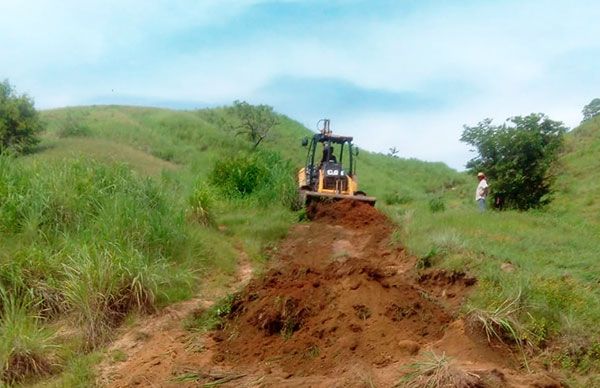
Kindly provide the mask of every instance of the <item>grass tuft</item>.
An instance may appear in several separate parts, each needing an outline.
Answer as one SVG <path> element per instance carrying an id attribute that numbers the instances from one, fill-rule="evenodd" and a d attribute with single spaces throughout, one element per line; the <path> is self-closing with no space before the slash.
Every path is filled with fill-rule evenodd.
<path id="1" fill-rule="evenodd" d="M 232 311 L 234 303 L 236 299 L 236 294 L 229 294 L 220 300 L 207 310 L 192 315 L 184 322 L 184 326 L 187 330 L 194 331 L 204 332 L 223 329 L 225 319 Z"/>
<path id="2" fill-rule="evenodd" d="M 77 257 L 73 257 L 69 263 L 65 265 L 64 295 L 69 310 L 73 312 L 77 324 L 83 328 L 85 347 L 89 349 L 94 349 L 108 338 L 113 328 L 120 324 L 130 311 L 151 312 L 155 307 L 155 296 L 160 283 L 160 275 L 165 269 L 160 267 L 160 262 L 152 265 L 145 263 L 143 258 L 136 254 L 130 255 L 123 254 L 117 255 L 113 251 L 93 249 L 81 251 Z"/>
<path id="3" fill-rule="evenodd" d="M 483 329 L 486 335 L 488 342 L 491 343 L 494 339 L 506 344 L 515 344 L 522 355 L 524 364 L 527 370 L 530 370 L 524 347 L 531 344 L 526 340 L 527 336 L 527 331 L 518 319 L 518 315 L 521 309 L 520 305 L 521 301 L 521 292 L 520 290 L 514 298 L 507 298 L 498 305 L 487 308 L 472 308 L 467 312 L 468 322 L 474 326 Z"/>
<path id="4" fill-rule="evenodd" d="M 10 385 L 21 382 L 27 379 L 47 375 L 53 370 L 52 356 L 57 347 L 53 343 L 53 338 L 50 332 L 42 327 L 40 323 L 40 317 L 34 314 L 35 306 L 31 300 L 31 296 L 26 294 L 18 295 L 9 293 L 0 286 L 0 381 Z"/>
<path id="5" fill-rule="evenodd" d="M 438 388 L 442 387 L 453 388 L 463 388 L 480 386 L 479 380 L 479 376 L 465 371 L 453 364 L 452 360 L 443 353 L 439 355 L 433 352 L 428 352 L 419 359 L 404 368 L 406 373 L 396 385 L 396 387 L 411 388 Z"/>
<path id="6" fill-rule="evenodd" d="M 192 192 L 188 197 L 188 206 L 187 213 L 190 220 L 204 226 L 211 226 L 215 224 L 215 220 L 212 208 L 213 208 L 215 200 L 214 194 L 208 185 L 204 185 L 200 183 L 197 183 Z"/>
<path id="7" fill-rule="evenodd" d="M 519 322 L 516 317 L 520 309 L 519 304 L 521 295 L 520 291 L 517 296 L 511 299 L 510 298 L 505 300 L 497 306 L 488 308 L 470 308 L 467 314 L 468 320 L 474 325 L 483 329 L 489 342 L 496 339 L 503 343 L 515 343 L 520 346 L 522 343 L 522 333 L 524 330 L 522 326 Z"/>

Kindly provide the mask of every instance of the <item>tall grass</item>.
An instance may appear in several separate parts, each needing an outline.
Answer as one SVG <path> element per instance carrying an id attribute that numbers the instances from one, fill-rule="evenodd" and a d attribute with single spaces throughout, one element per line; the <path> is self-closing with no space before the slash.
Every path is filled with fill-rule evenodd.
<path id="1" fill-rule="evenodd" d="M 538 348 L 537 354 L 548 354 L 546 361 L 560 367 L 571 365 L 580 372 L 600 371 L 600 359 L 593 351 L 599 342 L 600 330 L 596 324 L 600 319 L 600 292 L 597 286 L 600 275 L 600 263 L 598 259 L 598 227 L 588 213 L 588 208 L 580 198 L 568 201 L 573 191 L 586 195 L 579 191 L 579 185 L 571 179 L 572 192 L 560 191 L 556 193 L 556 202 L 544 210 L 525 212 L 510 211 L 478 213 L 472 197 L 474 182 L 461 184 L 453 190 L 444 191 L 442 195 L 447 206 L 445 211 L 432 213 L 425 200 L 420 199 L 407 203 L 386 205 L 386 210 L 400 225 L 399 231 L 404 242 L 412 253 L 436 265 L 452 270 L 469 272 L 478 278 L 478 287 L 469 299 L 471 314 L 477 317 L 493 338 L 497 335 L 513 337 L 513 342 Z M 562 343 L 574 343 L 574 337 L 580 345 L 577 350 L 566 351 Z M 522 290 L 517 304 L 503 305 L 505 301 L 514 301 L 516 290 Z M 570 160 L 570 168 L 574 168 L 578 161 Z M 560 363 L 556 363 L 556 354 L 562 354 Z M 594 184 L 587 189 L 594 191 Z"/>
<path id="2" fill-rule="evenodd" d="M 99 344 L 108 337 L 112 329 L 120 324 L 130 311 L 150 312 L 155 309 L 159 286 L 169 284 L 168 265 L 162 260 L 150 262 L 138 252 L 117 252 L 113 250 L 82 247 L 77 257 L 71 257 L 69 261 L 64 264 L 64 278 L 62 285 L 66 305 L 73 314 L 77 326 L 83 328 L 85 344 L 91 348 Z"/>
<path id="3" fill-rule="evenodd" d="M 67 307 L 61 288 L 66 280 L 65 263 L 82 258 L 97 260 L 106 257 L 136 256 L 149 268 L 157 257 L 166 267 L 195 269 L 212 265 L 232 269 L 238 244 L 255 258 L 266 257 L 267 248 L 287 231 L 295 216 L 282 204 L 295 187 L 290 171 L 303 165 L 306 154 L 298 140 L 311 132 L 285 116 L 262 145 L 266 155 L 248 155 L 250 145 L 227 132 L 222 124 L 228 112 L 223 108 L 181 112 L 158 109 L 109 106 L 70 108 L 43 112 L 50 129 L 46 137 L 47 151 L 27 158 L 32 168 L 25 173 L 12 160 L 0 159 L 0 208 L 0 235 L 3 239 L 0 254 L 0 281 L 8 287 L 33 287 L 37 299 L 48 301 L 42 309 L 49 316 Z M 553 205 L 542 211 L 477 214 L 473 196 L 475 180 L 440 163 L 427 163 L 412 159 L 398 159 L 362 151 L 358 157 L 358 172 L 361 189 L 380 198 L 377 205 L 399 223 L 395 238 L 418 257 L 427 258 L 428 263 L 453 270 L 468 271 L 478 277 L 478 286 L 470 299 L 470 306 L 488 312 L 514 297 L 514 290 L 522 290 L 517 309 L 510 314 L 528 342 L 542 348 L 564 343 L 577 345 L 558 350 L 560 364 L 587 371 L 600 369 L 596 350 L 600 333 L 596 323 L 600 318 L 598 239 L 600 232 L 600 188 L 599 181 L 600 119 L 595 119 L 567 135 L 566 151 L 555 171 L 558 175 Z M 69 168 L 35 165 L 47 162 L 47 154 L 62 155 L 64 144 L 82 146 L 95 156 L 119 145 L 119 156 L 142 175 L 169 168 L 159 177 L 160 183 L 146 183 L 127 168 L 113 172 L 113 166 L 103 173 L 83 162 L 76 174 Z M 267 178 L 249 195 L 231 195 L 234 190 L 208 184 L 213 167 L 227 155 L 228 160 L 251 160 Z M 148 277 L 144 287 L 149 290 L 164 281 L 178 285 L 166 293 L 182 297 L 189 293 L 190 272 L 173 270 L 168 279 Z M 86 139 L 62 139 L 80 134 L 63 128 L 86 128 Z M 269 161 L 271 151 L 282 153 L 285 157 Z M 131 281 L 117 265 L 114 273 Z M 157 294 L 155 303 L 170 299 Z M 503 270 L 503 264 L 509 264 L 510 272 Z M 215 229 L 206 215 L 212 215 Z"/>
<path id="4" fill-rule="evenodd" d="M 48 344 L 51 338 L 44 323 L 67 316 L 79 330 L 84 350 L 92 349 L 103 343 L 129 313 L 153 311 L 159 306 L 191 295 L 201 274 L 212 269 L 232 270 L 230 264 L 235 255 L 230 243 L 218 237 L 218 232 L 190 222 L 186 217 L 189 203 L 167 184 L 140 177 L 127 167 L 120 164 L 109 165 L 85 159 L 40 163 L 0 156 L 0 239 L 2 243 L 0 254 L 0 290 L 4 290 L 2 294 L 0 319 L 2 335 L 0 356 L 5 370 L 10 369 L 2 378 L 9 383 L 33 374 L 49 372 L 47 357 L 53 350 Z"/>
<path id="5" fill-rule="evenodd" d="M 35 304 L 31 294 L 23 290 L 14 290 L 8 291 L 0 285 L 0 383 L 16 384 L 29 377 L 43 375 L 50 373 L 53 367 L 53 348 L 55 348 L 51 332 L 43 328 L 41 322 L 41 318 L 35 314 Z"/>
<path id="6" fill-rule="evenodd" d="M 271 205 L 275 202 L 286 206 L 291 206 L 297 194 L 293 167 L 277 153 L 264 151 L 242 154 L 231 157 L 226 157 L 217 161 L 210 175 L 210 181 L 221 190 L 222 195 L 230 199 L 255 199 L 259 205 L 264 206 Z"/>
<path id="7" fill-rule="evenodd" d="M 284 235 L 295 218 L 288 205 L 295 196 L 294 168 L 277 153 L 266 150 L 251 154 L 243 142 L 214 130 L 214 120 L 208 112 L 188 112 L 173 120 L 170 112 L 132 109 L 133 119 L 119 109 L 108 108 L 96 110 L 84 108 L 72 111 L 48 113 L 50 130 L 46 137 L 47 151 L 21 159 L 0 157 L 0 284 L 11 295 L 17 290 L 28 290 L 27 317 L 44 333 L 52 334 L 50 327 L 67 324 L 77 327 L 67 347 L 78 346 L 74 351 L 45 346 L 42 359 L 55 359 L 60 353 L 66 358 L 59 363 L 69 369 L 74 357 L 102 346 L 129 314 L 150 312 L 165 304 L 191 296 L 203 277 L 215 272 L 232 273 L 239 249 L 244 249 L 253 259 L 265 258 L 265 249 Z M 210 170 L 231 160 L 239 162 L 234 167 L 255 166 L 260 173 L 251 192 L 235 191 L 232 187 L 217 181 L 209 182 Z M 163 163 L 153 163 L 164 168 L 161 174 L 140 164 L 151 160 L 127 149 L 124 144 L 186 166 L 175 168 Z M 78 156 L 61 148 L 63 144 L 83 144 L 91 156 Z M 125 163 L 115 162 L 115 156 L 104 157 L 98 152 L 108 152 L 107 140 L 118 142 L 116 149 Z M 31 374 L 44 374 L 46 369 L 26 369 L 9 379 L 17 380 Z M 32 342 L 24 342 L 32 355 L 38 352 Z M 68 139 L 83 134 L 78 128 L 85 128 L 85 139 Z M 116 131 L 115 120 L 126 130 Z M 66 377 L 80 373 L 67 371 Z M 206 130 L 198 132 L 198 124 Z"/>

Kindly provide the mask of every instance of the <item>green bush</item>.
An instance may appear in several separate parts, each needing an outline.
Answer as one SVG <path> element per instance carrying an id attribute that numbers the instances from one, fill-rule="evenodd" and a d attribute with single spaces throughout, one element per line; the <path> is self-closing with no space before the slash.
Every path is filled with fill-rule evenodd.
<path id="1" fill-rule="evenodd" d="M 585 106 L 584 107 L 582 111 L 583 117 L 583 121 L 591 120 L 593 118 L 599 115 L 600 115 L 600 98 L 594 98 L 590 103 Z"/>
<path id="2" fill-rule="evenodd" d="M 294 172 L 290 162 L 283 160 L 277 153 L 265 151 L 223 159 L 217 161 L 209 177 L 211 183 L 218 187 L 229 198 L 246 198 L 251 196 L 259 201 L 263 206 L 277 202 L 290 207 L 296 196 L 296 185 L 294 179 Z"/>
<path id="3" fill-rule="evenodd" d="M 217 302 L 210 308 L 198 314 L 190 316 L 184 323 L 187 330 L 204 332 L 214 330 L 218 330 L 223 329 L 225 319 L 232 312 L 233 306 L 236 301 L 236 294 L 228 294 Z"/>
<path id="4" fill-rule="evenodd" d="M 6 79 L 5 81 L 0 83 L 0 154 L 7 151 L 17 153 L 25 153 L 31 150 L 39 141 L 37 136 L 43 127 L 38 114 L 34 107 L 33 100 L 26 95 L 18 95 Z"/>
<path id="5" fill-rule="evenodd" d="M 433 213 L 441 212 L 445 210 L 446 208 L 445 202 L 443 198 L 444 197 L 438 196 L 431 198 L 428 203 L 430 211 Z"/>
<path id="6" fill-rule="evenodd" d="M 563 142 L 563 136 L 567 129 L 561 122 L 551 120 L 543 114 L 531 114 L 524 117 L 519 116 L 508 119 L 509 124 L 505 124 L 497 126 L 492 125 L 492 119 L 487 119 L 472 127 L 465 126 L 461 137 L 462 141 L 476 148 L 479 155 L 467 163 L 467 168 L 474 173 L 483 171 L 489 179 L 492 196 L 500 198 L 503 202 L 503 207 L 524 210 L 541 206 L 549 202 L 550 188 L 554 178 L 549 174 L 550 168 L 556 159 Z"/>
<path id="7" fill-rule="evenodd" d="M 243 155 L 231 158 L 227 158 L 217 161 L 210 176 L 211 182 L 222 189 L 223 192 L 230 198 L 247 196 L 251 194 L 258 188 L 266 183 L 269 173 L 268 167 L 261 158 L 256 154 L 251 155 Z"/>

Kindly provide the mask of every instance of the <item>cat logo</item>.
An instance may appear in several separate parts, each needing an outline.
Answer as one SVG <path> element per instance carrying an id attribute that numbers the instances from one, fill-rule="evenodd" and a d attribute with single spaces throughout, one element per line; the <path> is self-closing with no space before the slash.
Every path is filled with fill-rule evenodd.
<path id="1" fill-rule="evenodd" d="M 326 171 L 326 175 L 331 176 L 344 176 L 344 171 L 329 169 L 327 170 Z"/>

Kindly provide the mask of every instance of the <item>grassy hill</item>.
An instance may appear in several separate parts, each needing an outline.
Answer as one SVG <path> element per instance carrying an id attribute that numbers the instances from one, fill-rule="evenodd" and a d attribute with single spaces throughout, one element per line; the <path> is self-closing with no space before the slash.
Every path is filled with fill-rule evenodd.
<path id="1" fill-rule="evenodd" d="M 15 341 L 26 336 L 33 339 L 17 350 L 48 361 L 39 372 L 65 371 L 55 385 L 85 385 L 91 378 L 89 366 L 95 359 L 93 349 L 101 347 L 114 328 L 134 315 L 192 296 L 207 278 L 227 280 L 240 250 L 245 250 L 258 266 L 268 257 L 269 249 L 300 216 L 289 209 L 284 198 L 295 170 L 303 164 L 306 150 L 300 146 L 300 139 L 311 132 L 285 115 L 264 143 L 258 166 L 264 170 L 263 186 L 248 196 L 230 195 L 211 180 L 215 166 L 227 159 L 249 160 L 251 145 L 224 125 L 231 113 L 225 108 L 189 111 L 113 106 L 60 108 L 41 113 L 48 126 L 38 153 L 17 159 L 0 158 L 0 196 L 7 199 L 0 204 L 0 275 L 1 305 L 14 305 L 12 326 L 3 320 L 2 333 L 13 333 L 0 339 L 0 362 L 9 367 Z M 533 354 L 544 354 L 545 363 L 577 376 L 599 370 L 600 331 L 594 323 L 600 320 L 600 265 L 598 261 L 598 162 L 594 157 L 600 146 L 599 120 L 585 124 L 568 135 L 566 149 L 557 168 L 556 201 L 543 211 L 478 214 L 473 198 L 475 179 L 439 164 L 360 151 L 358 165 L 362 189 L 379 198 L 378 207 L 398 223 L 395 238 L 417 256 L 422 267 L 434 266 L 469 272 L 477 276 L 480 285 L 463 311 L 510 324 L 519 338 L 537 349 Z M 76 324 L 88 330 L 56 337 L 52 335 Z"/>
<path id="2" fill-rule="evenodd" d="M 556 200 L 551 208 L 561 215 L 577 215 L 584 219 L 589 225 L 597 231 L 600 226 L 600 160 L 598 156 L 600 152 L 600 117 L 596 117 L 583 123 L 571 132 L 567 138 L 564 152 L 556 172 L 558 176 L 556 184 Z"/>

